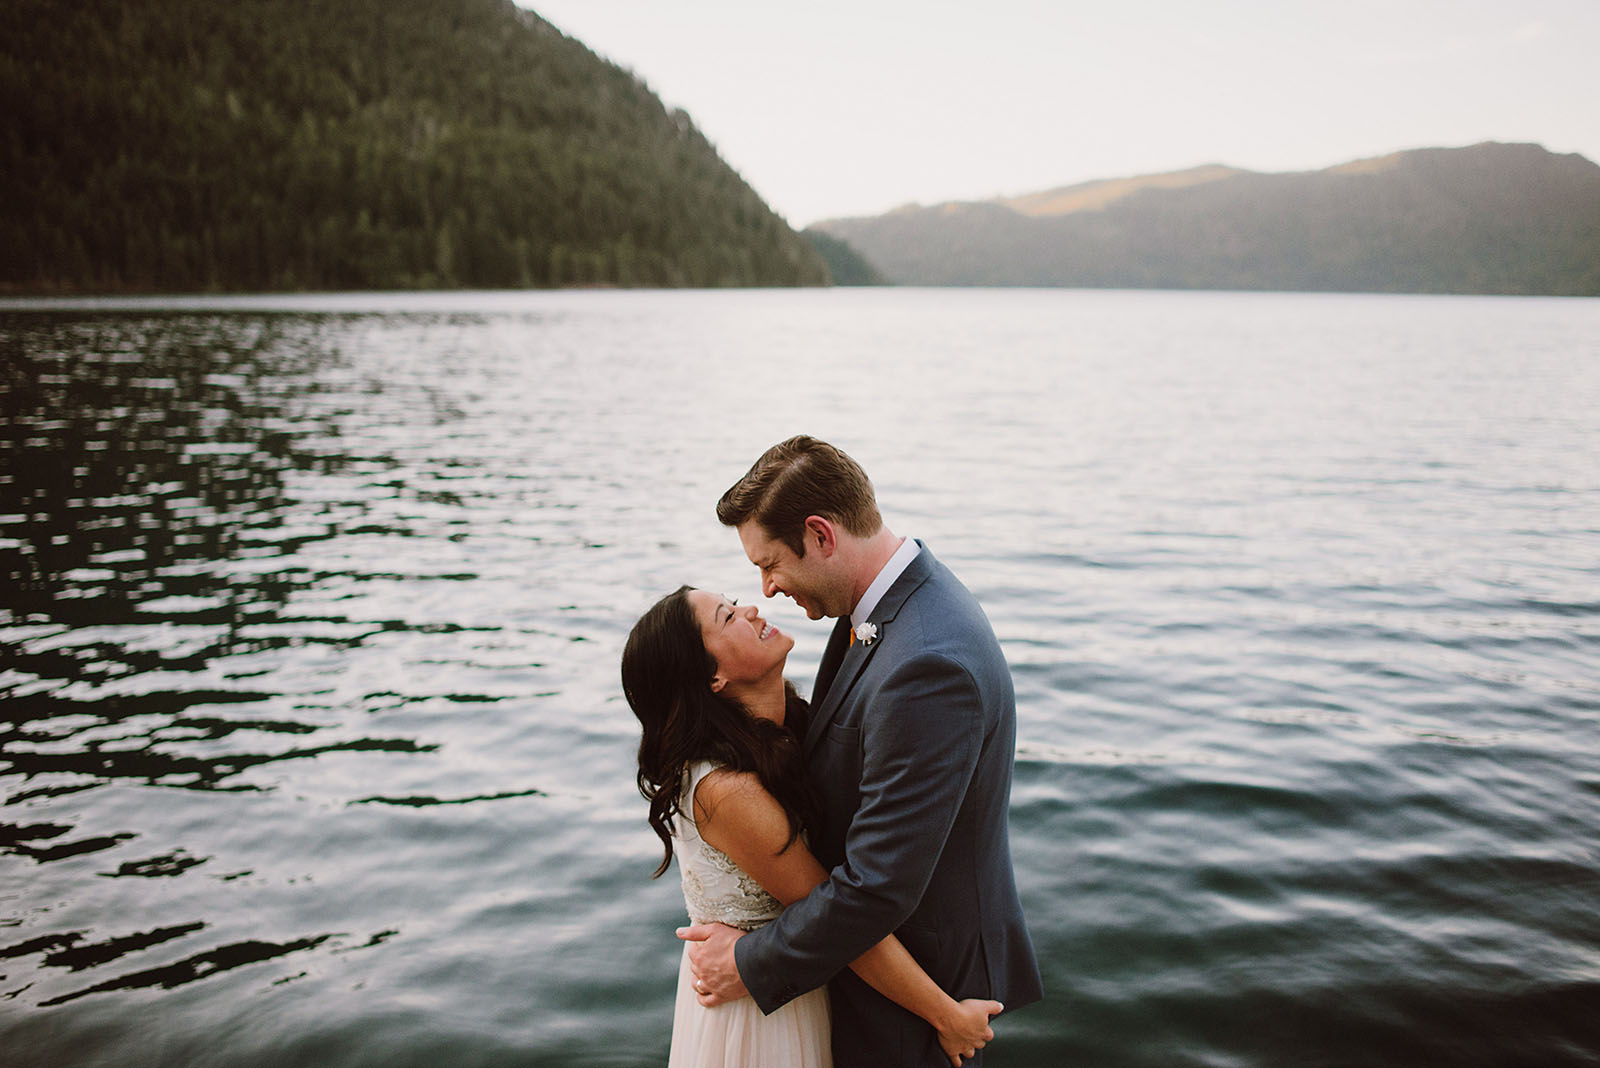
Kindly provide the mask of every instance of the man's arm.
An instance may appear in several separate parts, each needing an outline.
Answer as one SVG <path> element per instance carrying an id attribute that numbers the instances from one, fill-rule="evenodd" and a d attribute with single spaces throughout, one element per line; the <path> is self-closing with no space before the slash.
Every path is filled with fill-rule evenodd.
<path id="1" fill-rule="evenodd" d="M 784 905 L 793 905 L 828 878 L 824 870 L 801 841 L 790 841 L 788 819 L 782 808 L 751 773 L 713 772 L 698 788 L 694 802 L 699 831 L 706 842 L 721 851 Z M 958 1003 L 941 989 L 894 936 L 888 935 L 851 963 L 850 967 L 880 993 L 930 1024 L 939 1034 L 940 1045 L 955 1067 L 960 1065 L 962 1055 L 971 1056 L 994 1037 L 987 1018 L 1003 1009 L 999 1002 L 975 998 Z M 741 934 L 721 925 L 700 925 L 713 936 L 735 941 Z M 701 1004 L 716 1004 L 728 999 L 720 996 L 700 995 Z M 697 927 L 681 933 L 698 933 Z M 706 980 L 719 990 L 720 984 Z"/>
<path id="2" fill-rule="evenodd" d="M 957 662 L 940 654 L 922 654 L 899 664 L 874 692 L 872 709 L 861 728 L 862 771 L 859 806 L 846 837 L 844 861 L 829 874 L 828 881 L 789 908 L 779 919 L 731 945 L 739 974 L 763 1012 L 770 1012 L 803 992 L 818 987 L 896 929 L 912 914 L 929 883 L 976 767 L 985 730 L 981 696 L 971 675 Z"/>

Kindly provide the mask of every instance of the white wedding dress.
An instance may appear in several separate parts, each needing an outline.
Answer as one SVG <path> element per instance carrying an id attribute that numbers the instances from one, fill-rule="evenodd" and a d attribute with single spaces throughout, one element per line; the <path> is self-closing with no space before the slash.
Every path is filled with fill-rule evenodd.
<path id="1" fill-rule="evenodd" d="M 749 997 L 709 1009 L 700 1005 L 694 990 L 686 944 L 680 967 L 668 1068 L 831 1068 L 829 1004 L 825 987 L 795 998 L 770 1015 L 764 1015 Z M 782 905 L 719 850 L 702 840 L 692 818 L 694 790 L 715 765 L 703 761 L 690 769 L 674 833 L 687 913 L 692 923 L 721 923 L 751 931 L 779 916 Z"/>

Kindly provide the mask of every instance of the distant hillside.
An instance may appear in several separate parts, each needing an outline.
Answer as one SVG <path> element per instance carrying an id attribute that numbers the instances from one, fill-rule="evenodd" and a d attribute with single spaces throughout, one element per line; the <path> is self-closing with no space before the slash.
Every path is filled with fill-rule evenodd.
<path id="1" fill-rule="evenodd" d="M 1119 200 L 1146 189 L 1174 189 L 1185 188 L 1247 173 L 1243 171 L 1219 165 L 1207 165 L 1183 171 L 1119 179 L 1099 180 L 1037 193 L 1002 199 L 999 203 L 1023 215 L 1038 216 L 1062 215 L 1080 211 L 1102 209 Z"/>
<path id="2" fill-rule="evenodd" d="M 1488 143 L 1466 148 L 1417 150 L 1307 173 L 1259 174 L 1212 166 L 1173 174 L 1092 183 L 1008 200 L 905 208 L 875 218 L 828 220 L 813 227 L 846 241 L 895 284 L 1600 295 L 1600 167 L 1579 155 L 1555 155 L 1536 145 Z"/>
<path id="3" fill-rule="evenodd" d="M 0 21 L 0 289 L 15 291 L 241 290 L 595 285 L 600 284 L 685 286 L 822 284 L 829 280 L 823 260 L 727 166 L 681 110 L 669 113 L 643 83 L 507 0 L 5 0 Z"/>
<path id="4" fill-rule="evenodd" d="M 885 284 L 885 278 L 847 242 L 815 228 L 808 228 L 800 233 L 822 256 L 827 265 L 834 284 L 842 286 L 875 286 Z"/>

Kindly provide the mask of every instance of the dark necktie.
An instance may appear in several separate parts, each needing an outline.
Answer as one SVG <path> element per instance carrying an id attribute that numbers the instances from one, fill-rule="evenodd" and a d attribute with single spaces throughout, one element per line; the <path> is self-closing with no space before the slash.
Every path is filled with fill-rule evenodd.
<path id="1" fill-rule="evenodd" d="M 813 709 L 820 707 L 850 645 L 851 629 L 849 617 L 844 616 L 839 618 L 831 635 L 820 664 L 811 702 Z"/>

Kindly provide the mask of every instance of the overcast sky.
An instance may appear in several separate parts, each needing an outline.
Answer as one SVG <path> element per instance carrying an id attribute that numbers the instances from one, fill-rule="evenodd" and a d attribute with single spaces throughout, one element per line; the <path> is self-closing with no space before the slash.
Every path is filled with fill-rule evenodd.
<path id="1" fill-rule="evenodd" d="M 1261 171 L 1307 170 L 1412 147 L 1459 146 L 1488 140 L 1529 141 L 1600 160 L 1600 0 L 997 0 L 518 0 L 599 54 L 639 75 L 669 106 L 681 107 L 761 196 L 797 228 L 826 217 L 877 214 L 901 205 L 1019 194 L 1093 179 L 1162 172 L 1214 161 Z"/>

